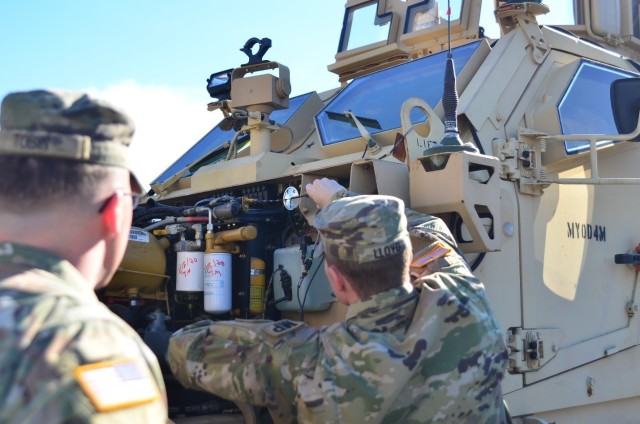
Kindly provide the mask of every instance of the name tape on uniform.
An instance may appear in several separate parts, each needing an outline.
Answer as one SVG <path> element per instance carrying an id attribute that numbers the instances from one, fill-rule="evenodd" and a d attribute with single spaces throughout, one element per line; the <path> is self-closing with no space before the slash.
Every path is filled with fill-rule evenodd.
<path id="1" fill-rule="evenodd" d="M 76 367 L 75 376 L 83 390 L 90 399 L 98 411 L 105 412 L 116 410 L 151 402 L 159 398 L 160 394 L 156 384 L 148 373 L 134 360 L 120 360 L 95 363 Z"/>
<path id="2" fill-rule="evenodd" d="M 441 243 L 437 243 L 435 247 L 424 254 L 414 259 L 411 264 L 411 267 L 416 268 L 422 268 L 434 261 L 438 259 L 447 255 L 453 249 Z"/>

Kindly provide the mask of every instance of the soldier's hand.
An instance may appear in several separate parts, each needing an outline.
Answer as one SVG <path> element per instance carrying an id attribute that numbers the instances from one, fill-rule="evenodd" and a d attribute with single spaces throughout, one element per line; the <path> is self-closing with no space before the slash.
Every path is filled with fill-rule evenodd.
<path id="1" fill-rule="evenodd" d="M 334 180 L 325 178 L 315 180 L 311 183 L 306 185 L 306 191 L 311 198 L 317 204 L 318 208 L 322 208 L 337 198 L 338 193 L 342 193 L 347 192 L 345 188 Z"/>

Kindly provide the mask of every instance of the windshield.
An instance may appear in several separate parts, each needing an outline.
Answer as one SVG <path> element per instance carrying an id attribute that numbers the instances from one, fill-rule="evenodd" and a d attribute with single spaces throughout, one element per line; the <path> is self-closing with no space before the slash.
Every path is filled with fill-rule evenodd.
<path id="1" fill-rule="evenodd" d="M 423 99 L 429 104 L 435 107 L 442 97 L 445 67 L 447 51 L 439 53 L 358 78 L 354 80 L 316 116 L 316 123 L 324 146 L 355 138 L 361 135 L 349 119 L 343 119 L 345 110 L 353 112 L 372 134 L 400 127 L 400 112 L 403 101 L 415 96 Z M 457 74 L 462 69 L 481 43 L 475 42 L 452 50 Z M 414 123 L 424 121 L 424 114 L 415 108 L 411 118 Z"/>
<path id="2" fill-rule="evenodd" d="M 226 143 L 231 141 L 235 133 L 234 129 L 226 130 L 220 129 L 220 124 L 218 124 L 176 161 L 151 183 L 151 185 L 161 183 L 185 168 L 204 158 Z M 307 93 L 302 95 L 291 98 L 289 102 L 290 105 L 288 109 L 277 110 L 271 113 L 269 118 L 279 124 L 285 125 L 287 122 L 309 97 L 312 93 Z M 244 142 L 248 140 L 248 136 L 238 139 L 239 142 Z M 191 170 L 184 175 L 189 176 L 195 170 Z M 226 148 L 221 150 L 226 152 Z M 208 163 L 213 162 L 209 159 Z M 226 153 L 222 156 L 226 157 Z"/>

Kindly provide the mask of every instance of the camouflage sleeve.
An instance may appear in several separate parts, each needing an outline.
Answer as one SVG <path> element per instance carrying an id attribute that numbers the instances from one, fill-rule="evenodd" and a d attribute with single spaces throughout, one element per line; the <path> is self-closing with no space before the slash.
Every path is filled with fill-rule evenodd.
<path id="1" fill-rule="evenodd" d="M 295 417 L 296 376 L 312 373 L 315 368 L 319 351 L 319 331 L 303 323 L 288 320 L 274 321 L 238 320 L 219 322 L 203 321 L 186 327 L 175 333 L 170 340 L 167 359 L 173 373 L 185 387 L 204 390 L 226 399 L 269 408 L 272 414 Z"/>
<path id="2" fill-rule="evenodd" d="M 410 234 L 413 248 L 413 257 L 410 269 L 412 282 L 415 287 L 419 289 L 425 284 L 429 285 L 435 288 L 444 286 L 455 296 L 463 302 L 467 302 L 472 299 L 484 311 L 488 313 L 491 309 L 485 295 L 483 283 L 474 275 L 458 247 L 448 227 L 440 218 L 406 209 L 408 223 L 407 227 Z"/>
<path id="3" fill-rule="evenodd" d="M 110 319 L 96 318 L 89 321 L 77 320 L 72 309 L 67 323 L 51 325 L 47 324 L 37 333 L 15 333 L 0 340 L 0 352 L 8 345 L 16 354 L 2 361 L 12 370 L 2 375 L 12 383 L 0 404 L 0 422 L 72 422 L 76 423 L 101 422 L 164 422 L 167 418 L 167 407 L 163 382 L 157 378 L 160 370 L 155 358 L 133 331 L 129 332 L 123 325 Z M 39 326 L 42 309 L 32 315 L 30 326 Z M 51 313 L 45 318 L 55 321 Z M 4 386 L 0 380 L 0 393 Z"/>
<path id="4" fill-rule="evenodd" d="M 407 228 L 413 240 L 416 238 L 424 240 L 427 244 L 434 244 L 441 241 L 457 251 L 457 245 L 449 229 L 440 218 L 430 215 L 422 213 L 406 208 L 405 213 L 407 220 Z"/>

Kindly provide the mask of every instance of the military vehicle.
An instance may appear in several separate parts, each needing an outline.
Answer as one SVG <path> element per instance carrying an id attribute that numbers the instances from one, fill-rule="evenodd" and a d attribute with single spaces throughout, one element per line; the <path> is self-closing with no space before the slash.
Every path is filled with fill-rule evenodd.
<path id="1" fill-rule="evenodd" d="M 174 330 L 202 318 L 294 318 L 319 326 L 342 319 L 345 309 L 334 300 L 321 265 L 312 261 L 315 232 L 309 221 L 317 208 L 304 193 L 306 184 L 320 177 L 334 178 L 354 192 L 389 194 L 402 198 L 410 208 L 442 217 L 449 225 L 474 272 L 482 279 L 509 346 L 508 372 L 502 387 L 514 423 L 635 423 L 639 421 L 640 321 L 638 285 L 640 226 L 633 224 L 640 211 L 639 87 L 640 27 L 637 0 L 556 0 L 549 6 L 566 11 L 567 21 L 544 26 L 538 23 L 550 8 L 538 1 L 505 1 L 453 0 L 449 10 L 446 2 L 433 0 L 347 0 L 338 51 L 328 70 L 338 75 L 335 90 L 292 96 L 288 67 L 263 57 L 271 41 L 255 38 L 246 42 L 248 63 L 210 75 L 206 87 L 212 99 L 208 109 L 222 111 L 224 119 L 153 181 L 146 204 L 135 211 L 128 252 L 117 275 L 101 296 L 104 301 L 141 333 L 163 363 L 172 417 L 176 422 L 259 422 L 266 419 L 265 412 L 180 388 L 163 361 L 168 337 Z M 479 24 L 480 6 L 492 8 L 501 36 L 488 39 Z M 457 92 L 443 95 L 447 65 L 455 71 Z"/>

